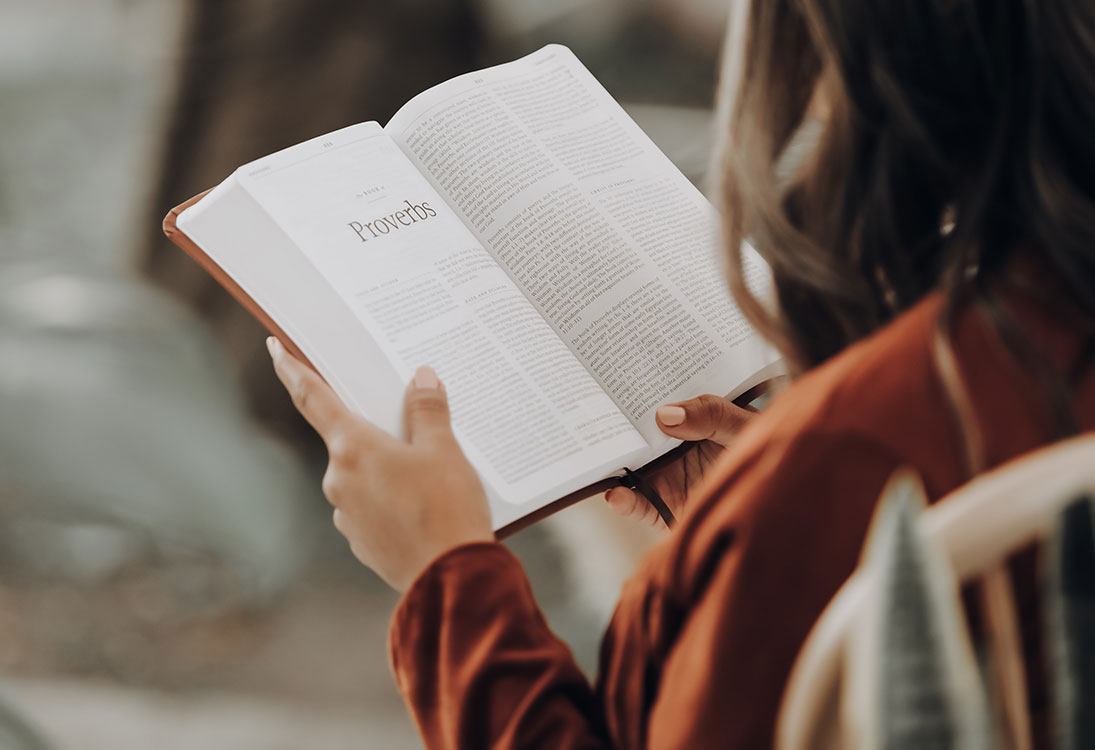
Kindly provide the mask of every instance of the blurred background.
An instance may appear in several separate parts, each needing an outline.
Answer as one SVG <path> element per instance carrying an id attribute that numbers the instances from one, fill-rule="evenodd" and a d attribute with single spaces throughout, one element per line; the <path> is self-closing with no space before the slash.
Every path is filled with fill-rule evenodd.
<path id="1" fill-rule="evenodd" d="M 421 747 L 390 678 L 385 648 L 388 620 L 397 596 L 354 560 L 330 524 L 329 507 L 318 491 L 325 455 L 272 376 L 260 327 L 161 234 L 160 222 L 168 209 L 226 177 L 237 165 L 313 136 L 362 120 L 386 121 L 403 102 L 427 87 L 463 72 L 515 58 L 550 42 L 567 43 L 689 177 L 701 184 L 711 143 L 710 112 L 726 0 L 33 0 L 5 0 L 0 6 L 0 748 L 386 748 Z M 549 620 L 592 675 L 599 637 L 622 581 L 652 537 L 591 500 L 517 535 L 508 543 L 524 562 Z"/>

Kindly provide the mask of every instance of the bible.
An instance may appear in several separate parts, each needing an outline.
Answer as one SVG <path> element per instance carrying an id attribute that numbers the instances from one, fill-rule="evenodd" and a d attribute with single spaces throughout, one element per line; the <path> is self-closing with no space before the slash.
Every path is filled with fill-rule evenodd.
<path id="1" fill-rule="evenodd" d="M 418 365 L 435 367 L 448 392 L 455 435 L 488 491 L 495 530 L 501 537 L 559 508 L 602 491 L 679 446 L 658 429 L 653 414 L 659 405 L 709 392 L 737 397 L 778 370 L 779 358 L 748 325 L 730 298 L 719 262 L 716 212 L 566 47 L 550 45 L 519 60 L 448 80 L 411 99 L 383 128 L 376 122 L 357 124 L 301 143 L 240 167 L 216 187 L 171 210 L 164 222 L 165 233 L 212 274 L 293 353 L 310 364 L 352 410 L 395 435 L 402 431 L 402 393 Z M 763 261 L 745 247 L 747 281 L 759 290 L 771 283 Z"/>

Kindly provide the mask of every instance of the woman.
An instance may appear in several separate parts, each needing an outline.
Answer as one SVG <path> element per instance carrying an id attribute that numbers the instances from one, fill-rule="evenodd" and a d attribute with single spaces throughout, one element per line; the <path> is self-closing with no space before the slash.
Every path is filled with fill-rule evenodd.
<path id="1" fill-rule="evenodd" d="M 540 615 L 518 561 L 493 540 L 482 488 L 451 435 L 444 390 L 430 368 L 420 369 L 406 393 L 409 441 L 398 441 L 349 413 L 319 379 L 273 344 L 274 365 L 303 413 L 326 439 L 332 459 L 324 484 L 338 526 L 359 558 L 406 594 L 393 619 L 390 644 L 395 677 L 429 747 L 575 748 L 582 747 L 732 748 L 770 746 L 783 683 L 810 626 L 855 565 L 873 506 L 886 479 L 900 465 L 914 466 L 936 499 L 980 471 L 1072 432 L 1095 429 L 1095 376 L 1091 366 L 1095 310 L 1095 13 L 1089 0 L 962 0 L 876 3 L 872 0 L 754 0 L 735 4 L 724 81 L 720 204 L 733 293 L 755 324 L 781 348 L 797 381 L 730 442 L 741 413 L 713 396 L 662 408 L 659 423 L 668 434 L 704 443 L 656 480 L 681 522 L 647 557 L 625 589 L 603 644 L 599 680 L 592 688 Z M 767 310 L 744 288 L 737 249 L 747 235 L 772 266 L 779 307 Z M 1023 556 L 1013 565 L 1031 665 L 1037 662 L 1030 559 Z M 1031 692 L 1038 742 L 1044 742 L 1043 695 Z M 623 488 L 608 499 L 623 510 L 645 506 Z M 808 142 L 808 156 L 789 169 L 788 144 Z"/>

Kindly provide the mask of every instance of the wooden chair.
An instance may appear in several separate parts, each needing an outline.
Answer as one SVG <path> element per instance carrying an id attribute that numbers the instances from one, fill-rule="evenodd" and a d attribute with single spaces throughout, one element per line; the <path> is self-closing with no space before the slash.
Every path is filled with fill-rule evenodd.
<path id="1" fill-rule="evenodd" d="M 1059 442 L 984 473 L 923 511 L 918 518 L 920 529 L 949 562 L 956 581 L 982 580 L 986 610 L 995 680 L 999 683 L 1004 727 L 1012 747 L 1023 750 L 1031 745 L 1023 667 L 1019 652 L 1019 637 L 1009 579 L 1002 564 L 1012 552 L 1050 537 L 1063 510 L 1079 497 L 1095 497 L 1095 433 Z M 796 750 L 844 744 L 839 726 L 840 684 L 846 676 L 846 659 L 857 616 L 878 592 L 878 578 L 862 565 L 830 601 L 800 651 L 786 687 L 777 726 L 776 749 Z"/>

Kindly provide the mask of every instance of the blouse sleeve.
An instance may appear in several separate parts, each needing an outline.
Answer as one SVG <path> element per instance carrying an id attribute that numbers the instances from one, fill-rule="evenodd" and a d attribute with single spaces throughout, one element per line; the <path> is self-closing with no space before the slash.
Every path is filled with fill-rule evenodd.
<path id="1" fill-rule="evenodd" d="M 518 560 L 502 544 L 478 543 L 457 547 L 435 560 L 412 585 L 394 615 L 389 640 L 390 657 L 397 684 L 428 748 L 484 750 L 488 748 L 607 748 L 601 715 L 592 689 L 569 650 L 550 630 L 533 597 L 527 578 Z"/>
<path id="2" fill-rule="evenodd" d="M 878 493 L 898 463 L 887 448 L 853 436 L 806 433 L 788 447 L 770 446 L 749 469 L 734 473 L 714 487 L 678 532 L 673 556 L 661 568 L 664 577 L 654 582 L 650 616 L 657 694 L 648 710 L 644 746 L 652 748 L 771 748 L 781 696 L 796 655 L 817 617 L 855 566 Z"/>

